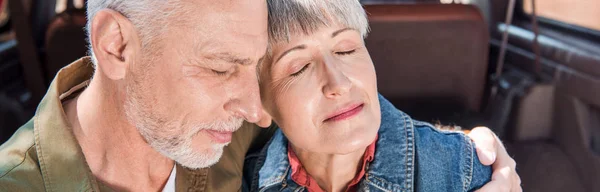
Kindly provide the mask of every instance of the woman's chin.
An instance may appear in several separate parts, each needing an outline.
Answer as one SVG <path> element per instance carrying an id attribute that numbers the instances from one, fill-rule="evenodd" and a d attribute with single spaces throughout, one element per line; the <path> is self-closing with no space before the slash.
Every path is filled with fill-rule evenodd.
<path id="1" fill-rule="evenodd" d="M 352 147 L 345 147 L 345 148 L 334 151 L 332 154 L 341 155 L 346 155 L 358 152 L 364 152 L 364 151 L 368 146 L 369 144 L 365 145 L 359 145 Z"/>
<path id="2" fill-rule="evenodd" d="M 324 153 L 332 154 L 343 155 L 354 153 L 359 151 L 363 151 L 371 144 L 372 144 L 376 137 L 376 131 L 374 134 L 362 132 L 361 134 L 357 135 L 341 137 L 335 137 L 339 139 L 330 139 L 327 141 L 320 145 L 320 149 L 324 150 Z"/>

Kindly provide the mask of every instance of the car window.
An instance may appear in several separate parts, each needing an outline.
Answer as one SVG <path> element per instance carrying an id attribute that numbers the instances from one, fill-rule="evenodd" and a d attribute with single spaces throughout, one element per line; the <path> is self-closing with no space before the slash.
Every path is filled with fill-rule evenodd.
<path id="1" fill-rule="evenodd" d="M 75 8 L 79 9 L 83 8 L 85 4 L 84 0 L 56 0 L 56 3 L 55 10 L 57 14 L 62 12 L 67 9 L 67 1 L 72 1 Z"/>
<path id="2" fill-rule="evenodd" d="M 85 3 L 84 0 L 74 0 L 74 4 L 75 8 L 76 8 L 80 9 L 84 7 Z"/>
<path id="3" fill-rule="evenodd" d="M 593 30 L 600 31 L 600 0 L 535 0 L 536 8 L 536 14 L 541 17 L 564 23 L 575 25 Z M 528 14 L 532 14 L 531 0 L 523 0 L 523 10 Z"/>

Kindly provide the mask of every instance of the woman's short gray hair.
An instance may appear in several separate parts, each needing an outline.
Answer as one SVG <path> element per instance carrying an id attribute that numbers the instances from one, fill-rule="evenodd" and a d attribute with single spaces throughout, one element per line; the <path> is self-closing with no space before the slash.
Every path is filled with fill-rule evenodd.
<path id="1" fill-rule="evenodd" d="M 259 62 L 258 67 L 258 71 L 259 82 L 263 77 L 260 72 L 265 68 L 264 64 L 272 62 L 272 44 L 283 41 L 288 42 L 291 36 L 302 34 L 308 35 L 322 27 L 336 24 L 359 31 L 362 37 L 365 39 L 369 31 L 369 25 L 366 13 L 359 1 L 360 0 L 267 0 L 269 14 L 268 19 L 269 45 L 264 59 Z"/>
<path id="2" fill-rule="evenodd" d="M 143 48 L 147 48 L 155 37 L 161 35 L 169 23 L 168 21 L 170 17 L 175 11 L 179 9 L 179 0 L 87 0 L 87 19 L 86 30 L 88 37 L 88 46 L 89 54 L 92 58 L 93 63 L 96 64 L 96 60 L 93 52 L 91 40 L 91 24 L 94 17 L 101 9 L 110 9 L 118 12 L 128 18 L 137 29 L 141 39 Z"/>
<path id="3" fill-rule="evenodd" d="M 360 0 L 267 0 L 269 13 L 269 34 L 271 42 L 288 41 L 291 35 L 295 35 L 301 33 L 310 34 L 321 27 L 337 24 L 357 30 L 365 38 L 369 30 L 368 21 L 366 14 L 359 1 Z"/>

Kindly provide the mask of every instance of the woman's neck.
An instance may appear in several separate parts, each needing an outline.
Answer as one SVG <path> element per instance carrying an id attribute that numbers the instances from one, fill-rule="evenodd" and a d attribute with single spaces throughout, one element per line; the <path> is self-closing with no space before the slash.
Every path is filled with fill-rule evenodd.
<path id="1" fill-rule="evenodd" d="M 303 167 L 308 173 L 318 184 L 324 190 L 332 192 L 337 191 L 344 191 L 353 179 L 359 172 L 361 162 L 366 149 L 366 148 L 348 154 L 340 155 L 335 154 L 315 153 L 303 150 L 292 145 L 292 148 L 300 161 Z"/>

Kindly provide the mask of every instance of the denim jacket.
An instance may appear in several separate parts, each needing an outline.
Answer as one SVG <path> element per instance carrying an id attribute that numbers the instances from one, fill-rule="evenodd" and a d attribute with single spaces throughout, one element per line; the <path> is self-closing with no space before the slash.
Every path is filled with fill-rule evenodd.
<path id="1" fill-rule="evenodd" d="M 477 189 L 490 180 L 492 172 L 491 168 L 480 163 L 476 154 L 474 143 L 464 133 L 438 130 L 430 124 L 411 119 L 408 115 L 398 110 L 388 101 L 380 95 L 381 115 L 382 120 L 380 127 L 373 161 L 365 167 L 366 173 L 359 184 L 358 191 L 471 191 Z M 291 179 L 291 169 L 287 154 L 288 141 L 279 129 L 271 140 L 260 153 L 248 155 L 246 161 L 244 169 L 244 191 L 308 191 L 303 187 L 297 184 Z"/>

